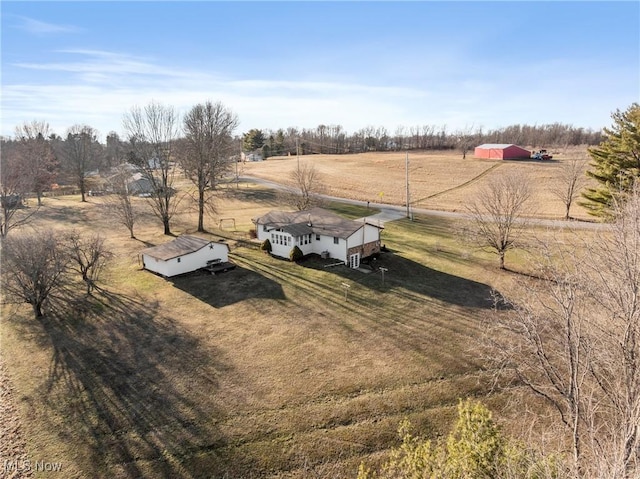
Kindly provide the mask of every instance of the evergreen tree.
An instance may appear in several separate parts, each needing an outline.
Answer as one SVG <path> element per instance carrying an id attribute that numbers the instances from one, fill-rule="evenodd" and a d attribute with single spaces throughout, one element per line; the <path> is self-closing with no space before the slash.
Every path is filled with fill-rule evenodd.
<path id="1" fill-rule="evenodd" d="M 243 151 L 250 152 L 254 151 L 262 147 L 265 143 L 265 138 L 264 134 L 262 130 L 256 129 L 252 129 L 243 135 Z"/>
<path id="2" fill-rule="evenodd" d="M 285 142 L 284 133 L 282 129 L 279 129 L 276 133 L 275 140 L 273 148 L 273 153 L 275 156 L 279 156 L 284 155 L 285 146 Z"/>
<path id="3" fill-rule="evenodd" d="M 609 215 L 614 199 L 621 193 L 628 192 L 640 175 L 640 107 L 639 103 L 633 103 L 625 112 L 618 110 L 612 114 L 613 123 L 612 127 L 603 129 L 604 139 L 599 146 L 588 149 L 592 161 L 591 165 L 594 169 L 587 172 L 588 176 L 595 179 L 599 183 L 598 187 L 586 189 L 582 196 L 587 200 L 581 204 L 593 215 L 605 217 Z"/>

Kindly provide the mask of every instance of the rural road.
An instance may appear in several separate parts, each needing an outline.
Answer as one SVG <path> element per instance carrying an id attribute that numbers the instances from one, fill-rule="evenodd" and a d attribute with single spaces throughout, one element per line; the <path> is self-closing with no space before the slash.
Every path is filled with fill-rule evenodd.
<path id="1" fill-rule="evenodd" d="M 607 224 L 576 220 L 570 221 L 528 218 L 527 221 L 538 226 L 553 228 L 592 229 L 603 229 L 609 226 Z M 388 221 L 396 220 L 407 216 L 406 206 L 402 206 L 375 202 L 372 202 L 368 205 L 381 211 L 366 218 L 377 222 L 381 225 Z M 465 213 L 417 208 L 411 207 L 411 213 L 416 214 L 448 218 L 469 218 L 469 215 Z M 238 179 L 241 181 L 257 183 L 273 189 L 285 191 L 296 191 L 285 185 L 275 182 L 252 176 L 243 176 Z M 323 199 L 361 206 L 367 206 L 369 202 L 326 195 L 318 195 Z"/>

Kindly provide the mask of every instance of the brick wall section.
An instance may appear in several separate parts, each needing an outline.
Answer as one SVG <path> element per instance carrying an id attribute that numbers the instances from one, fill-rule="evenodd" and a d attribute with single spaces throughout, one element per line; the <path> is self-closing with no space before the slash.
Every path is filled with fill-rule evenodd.
<path id="1" fill-rule="evenodd" d="M 374 254 L 380 252 L 380 241 L 375 241 L 373 242 L 369 242 L 364 245 L 364 252 L 362 246 L 353 247 L 348 250 L 347 258 L 352 254 L 361 253 L 361 258 L 365 258 Z"/>

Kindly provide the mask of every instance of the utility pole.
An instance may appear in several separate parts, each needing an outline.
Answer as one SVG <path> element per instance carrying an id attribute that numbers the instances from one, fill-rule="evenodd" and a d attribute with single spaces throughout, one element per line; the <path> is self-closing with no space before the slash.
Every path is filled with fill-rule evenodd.
<path id="1" fill-rule="evenodd" d="M 236 188 L 239 189 L 239 181 L 238 168 L 238 164 L 242 159 L 242 147 L 241 145 L 240 152 L 240 156 L 236 162 L 235 168 L 236 178 Z"/>
<path id="2" fill-rule="evenodd" d="M 406 172 L 406 214 L 407 218 L 412 219 L 411 217 L 410 208 L 410 201 L 409 180 L 409 162 L 408 151 L 406 154 L 405 166 Z"/>

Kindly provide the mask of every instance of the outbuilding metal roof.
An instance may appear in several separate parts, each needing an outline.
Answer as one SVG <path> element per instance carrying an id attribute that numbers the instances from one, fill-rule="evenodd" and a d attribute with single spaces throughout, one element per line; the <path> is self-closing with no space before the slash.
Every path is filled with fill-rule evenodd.
<path id="1" fill-rule="evenodd" d="M 512 146 L 516 146 L 513 144 L 484 144 L 479 146 L 476 148 L 489 149 L 504 149 Z"/>
<path id="2" fill-rule="evenodd" d="M 188 235 L 183 235 L 165 244 L 147 248 L 141 251 L 142 254 L 161 260 L 165 261 L 188 254 L 195 252 L 212 243 L 212 241 L 199 237 Z"/>

